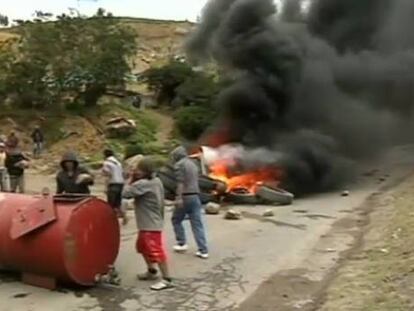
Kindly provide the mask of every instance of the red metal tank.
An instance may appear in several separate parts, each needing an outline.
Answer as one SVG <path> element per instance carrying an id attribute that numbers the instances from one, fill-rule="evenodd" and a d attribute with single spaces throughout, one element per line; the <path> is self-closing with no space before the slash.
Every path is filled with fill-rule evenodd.
<path id="1" fill-rule="evenodd" d="M 57 281 L 87 286 L 94 285 L 97 276 L 107 273 L 116 260 L 119 251 L 120 239 L 120 233 L 118 221 L 114 212 L 105 202 L 93 197 L 65 196 L 36 196 L 0 193 L 0 266 L 4 269 L 22 272 L 23 280 L 32 284 L 51 288 L 55 287 Z"/>

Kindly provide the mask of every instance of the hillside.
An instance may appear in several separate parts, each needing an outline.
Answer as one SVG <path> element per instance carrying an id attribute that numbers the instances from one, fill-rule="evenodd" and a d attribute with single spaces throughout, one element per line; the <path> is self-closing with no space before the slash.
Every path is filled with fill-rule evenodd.
<path id="1" fill-rule="evenodd" d="M 194 26 L 193 23 L 186 21 L 167 21 L 146 19 L 134 18 L 119 18 L 123 23 L 133 29 L 137 35 L 138 48 L 135 57 L 132 61 L 133 67 L 133 72 L 137 73 L 147 69 L 152 65 L 164 63 L 172 57 L 184 55 L 182 47 L 185 38 Z M 16 36 L 14 33 L 14 28 L 0 28 L 0 42 L 10 39 Z"/>
<path id="2" fill-rule="evenodd" d="M 36 124 L 40 124 L 47 134 L 47 150 L 43 159 L 36 162 L 36 167 L 41 170 L 46 169 L 56 164 L 62 153 L 69 149 L 78 151 L 87 162 L 93 163 L 100 159 L 102 149 L 109 146 L 123 154 L 131 138 L 125 139 L 109 139 L 103 134 L 106 121 L 113 117 L 123 117 L 134 120 L 137 125 L 137 132 L 132 138 L 143 143 L 146 150 L 159 154 L 169 142 L 174 125 L 172 117 L 155 110 L 142 111 L 132 107 L 131 103 L 117 98 L 107 96 L 99 102 L 99 106 L 91 111 L 50 111 L 46 112 L 30 110 L 12 109 L 0 112 L 0 135 L 7 135 L 12 129 L 18 133 L 25 151 L 30 152 L 31 147 L 30 134 Z M 136 31 L 138 47 L 133 61 L 133 73 L 139 73 L 153 66 L 165 63 L 173 57 L 183 55 L 182 47 L 185 37 L 194 25 L 189 22 L 165 21 L 131 18 L 121 18 L 122 22 Z M 0 42 L 15 37 L 14 28 L 0 29 Z M 128 88 L 140 91 L 146 88 L 130 82 Z"/>

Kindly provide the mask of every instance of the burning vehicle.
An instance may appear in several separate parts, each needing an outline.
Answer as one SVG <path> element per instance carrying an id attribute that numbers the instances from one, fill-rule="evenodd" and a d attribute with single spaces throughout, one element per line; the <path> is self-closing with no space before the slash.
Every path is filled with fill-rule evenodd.
<path id="1" fill-rule="evenodd" d="M 281 170 L 276 167 L 271 166 L 256 168 L 252 168 L 244 165 L 243 157 L 244 151 L 243 146 L 233 145 L 228 145 L 217 148 L 202 146 L 199 151 L 191 155 L 191 157 L 198 167 L 200 172 L 199 183 L 201 191 L 201 198 L 203 205 L 212 202 L 221 202 L 223 201 L 236 204 L 277 204 L 286 205 L 291 204 L 294 198 L 293 194 L 279 188 L 280 179 L 282 175 Z M 167 165 L 159 171 L 158 175 L 162 181 L 166 190 L 166 199 L 173 199 L 177 184 L 175 179 L 173 166 Z"/>

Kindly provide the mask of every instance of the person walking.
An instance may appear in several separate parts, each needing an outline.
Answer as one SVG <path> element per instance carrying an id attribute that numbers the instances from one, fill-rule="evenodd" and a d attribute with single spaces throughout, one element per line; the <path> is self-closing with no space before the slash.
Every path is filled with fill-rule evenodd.
<path id="1" fill-rule="evenodd" d="M 6 158 L 7 156 L 6 151 L 6 147 L 4 142 L 0 142 L 0 190 L 1 192 L 5 192 L 8 191 L 7 181 L 7 177 Z"/>
<path id="2" fill-rule="evenodd" d="M 109 149 L 105 149 L 103 153 L 104 157 L 104 161 L 102 169 L 102 173 L 106 179 L 106 188 L 107 200 L 108 204 L 112 207 L 119 217 L 123 218 L 123 223 L 125 226 L 128 222 L 128 220 L 126 212 L 122 210 L 122 193 L 124 185 L 124 173 L 122 165 L 116 157 L 113 151 Z"/>
<path id="3" fill-rule="evenodd" d="M 177 243 L 174 247 L 174 251 L 181 253 L 188 251 L 185 230 L 182 224 L 187 215 L 189 217 L 192 230 L 198 249 L 196 256 L 203 259 L 207 259 L 209 257 L 206 237 L 204 225 L 202 217 L 202 206 L 200 198 L 200 191 L 198 181 L 199 172 L 197 166 L 188 156 L 186 149 L 182 146 L 175 149 L 171 154 L 171 158 L 173 162 L 176 176 L 177 184 L 175 207 L 172 218 L 172 222 Z"/>
<path id="4" fill-rule="evenodd" d="M 43 149 L 44 143 L 44 135 L 41 129 L 40 130 L 40 126 L 36 126 L 34 130 L 31 135 L 31 136 L 33 143 L 33 156 L 36 158 L 40 157 L 41 154 Z"/>
<path id="5" fill-rule="evenodd" d="M 25 156 L 19 148 L 16 147 L 9 150 L 6 155 L 5 165 L 9 177 L 10 187 L 10 192 L 14 193 L 18 191 L 20 193 L 25 193 L 25 169 L 27 169 L 29 165 L 29 158 Z"/>
<path id="6" fill-rule="evenodd" d="M 136 222 L 139 231 L 136 246 L 137 252 L 142 255 L 147 265 L 147 272 L 138 276 L 138 280 L 154 280 L 158 279 L 157 265 L 161 272 L 162 280 L 150 287 L 153 290 L 158 291 L 168 289 L 173 287 L 173 283 L 170 275 L 168 261 L 164 244 L 163 232 L 164 222 L 164 190 L 163 185 L 159 178 L 155 176 L 154 163 L 150 158 L 144 158 L 137 164 L 136 168 L 131 174 L 123 192 L 123 198 L 128 199 L 134 199 Z"/>
<path id="7" fill-rule="evenodd" d="M 58 173 L 56 177 L 56 194 L 90 194 L 90 190 L 89 187 L 94 184 L 94 179 L 91 173 L 85 168 L 80 166 L 79 162 L 75 153 L 71 152 L 67 152 L 62 158 L 60 163 L 61 169 Z"/>

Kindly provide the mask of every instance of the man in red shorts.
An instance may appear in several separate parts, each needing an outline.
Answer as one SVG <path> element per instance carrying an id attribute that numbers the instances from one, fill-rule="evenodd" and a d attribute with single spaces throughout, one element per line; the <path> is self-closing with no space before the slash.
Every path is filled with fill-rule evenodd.
<path id="1" fill-rule="evenodd" d="M 167 258 L 162 234 L 164 223 L 164 189 L 162 183 L 158 177 L 155 177 L 153 161 L 149 158 L 143 158 L 137 165 L 136 169 L 132 173 L 123 192 L 123 197 L 127 199 L 135 199 L 135 209 L 136 221 L 139 232 L 136 246 L 138 253 L 141 253 L 147 265 L 147 272 L 137 277 L 141 280 L 155 280 L 159 278 L 158 274 L 157 265 L 161 273 L 162 279 L 157 283 L 149 288 L 157 291 L 172 288 L 173 284 L 170 276 Z"/>

